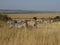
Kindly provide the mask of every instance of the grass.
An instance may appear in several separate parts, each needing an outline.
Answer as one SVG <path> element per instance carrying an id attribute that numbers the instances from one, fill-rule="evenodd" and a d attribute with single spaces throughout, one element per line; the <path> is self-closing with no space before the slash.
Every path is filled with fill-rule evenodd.
<path id="1" fill-rule="evenodd" d="M 9 25 L 4 24 L 4 27 L 1 27 L 0 30 L 0 45 L 60 45 L 60 22 L 55 22 L 57 23 L 47 24 L 49 25 L 45 24 L 41 24 L 37 26 L 39 26 L 36 30 L 35 28 L 30 30 L 28 29 L 21 29 L 13 28 L 9 29 L 8 26 Z"/>
<path id="2" fill-rule="evenodd" d="M 37 28 L 27 29 L 22 29 L 24 28 L 19 29 L 14 27 L 10 29 L 7 24 L 6 26 L 6 23 L 3 23 L 3 27 L 0 27 L 0 45 L 60 45 L 60 22 L 54 22 L 56 23 L 46 24 L 38 24 L 38 28 L 36 29 Z M 39 14 L 35 15 L 39 17 Z M 13 17 L 13 15 L 8 15 L 11 16 Z M 15 17 L 17 15 L 16 13 Z M 21 17 L 23 17 L 22 14 Z M 43 15 L 42 13 L 41 15 Z M 25 15 L 26 15 L 26 14 L 25 13 Z M 27 15 L 28 15 L 28 14 L 27 13 Z M 30 15 L 30 14 L 29 13 L 29 15 Z M 34 14 L 33 13 L 33 15 L 34 15 Z M 45 15 L 46 17 L 46 14 Z M 47 13 L 47 15 L 48 15 L 48 14 Z M 49 13 L 49 15 L 50 15 L 50 14 Z M 52 15 L 53 15 L 53 14 L 52 13 Z M 55 13 L 55 15 L 56 15 L 56 14 Z M 19 16 L 18 15 L 18 17 L 19 17 Z"/>
<path id="3" fill-rule="evenodd" d="M 21 19 L 26 18 L 31 18 L 35 17 L 39 18 L 46 17 L 44 18 L 51 17 L 60 16 L 60 13 L 39 13 L 37 14 L 8 14 L 9 17 L 14 18 L 20 18 L 18 19 L 23 18 Z"/>

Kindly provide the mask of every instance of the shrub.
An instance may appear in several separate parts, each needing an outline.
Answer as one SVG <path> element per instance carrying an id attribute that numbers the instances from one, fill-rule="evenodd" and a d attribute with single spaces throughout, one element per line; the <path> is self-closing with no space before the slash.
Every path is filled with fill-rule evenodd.
<path id="1" fill-rule="evenodd" d="M 60 19 L 60 16 L 56 16 L 56 17 L 53 18 L 55 19 Z"/>
<path id="2" fill-rule="evenodd" d="M 11 18 L 6 15 L 4 15 L 0 14 L 0 19 L 1 21 L 5 21 L 5 22 L 9 20 L 11 20 Z"/>
<path id="3" fill-rule="evenodd" d="M 37 17 L 33 17 L 34 20 L 37 20 Z"/>
<path id="4" fill-rule="evenodd" d="M 60 16 L 56 16 L 55 18 L 54 16 L 54 22 L 59 21 L 60 21 Z"/>

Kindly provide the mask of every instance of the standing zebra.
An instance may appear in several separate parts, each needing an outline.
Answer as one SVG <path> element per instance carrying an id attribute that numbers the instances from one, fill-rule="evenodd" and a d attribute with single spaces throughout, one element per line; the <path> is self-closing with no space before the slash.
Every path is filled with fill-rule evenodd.
<path id="1" fill-rule="evenodd" d="M 37 17 L 33 17 L 34 21 L 33 20 L 33 25 L 36 29 L 37 27 Z"/>
<path id="2" fill-rule="evenodd" d="M 15 23 L 15 21 L 13 20 L 8 20 L 10 21 L 7 21 L 8 26 L 9 24 L 9 28 L 10 28 L 14 27 Z"/>
<path id="3" fill-rule="evenodd" d="M 37 21 L 35 19 L 33 22 L 33 27 L 37 28 Z"/>
<path id="4" fill-rule="evenodd" d="M 28 28 L 28 24 L 26 19 L 25 21 L 21 21 L 21 22 L 15 24 L 15 27 L 20 28 L 24 27 L 22 28 Z"/>

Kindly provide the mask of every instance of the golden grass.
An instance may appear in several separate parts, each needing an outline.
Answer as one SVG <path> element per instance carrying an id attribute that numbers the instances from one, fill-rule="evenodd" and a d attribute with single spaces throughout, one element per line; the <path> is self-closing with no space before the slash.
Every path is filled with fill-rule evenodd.
<path id="1" fill-rule="evenodd" d="M 38 18 L 47 17 L 54 17 L 58 15 L 59 17 L 60 15 L 60 13 L 39 13 L 37 14 L 8 14 L 9 17 L 16 18 L 33 18 L 34 16 Z"/>
<path id="2" fill-rule="evenodd" d="M 56 23 L 46 24 L 39 24 L 37 30 L 36 28 L 30 29 L 21 29 L 13 28 L 9 29 L 8 26 L 9 25 L 4 24 L 4 26 L 2 27 L 0 27 L 0 45 L 60 45 L 60 22 L 54 22 Z M 10 16 L 10 15 L 9 14 L 9 16 Z"/>

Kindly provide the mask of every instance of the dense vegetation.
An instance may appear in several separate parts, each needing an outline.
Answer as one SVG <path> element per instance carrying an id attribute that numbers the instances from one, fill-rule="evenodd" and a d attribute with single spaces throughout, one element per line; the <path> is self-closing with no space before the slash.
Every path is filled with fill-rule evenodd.
<path id="1" fill-rule="evenodd" d="M 8 17 L 8 16 L 4 14 L 0 14 L 0 21 L 4 21 L 5 22 L 11 19 L 11 17 Z"/>

